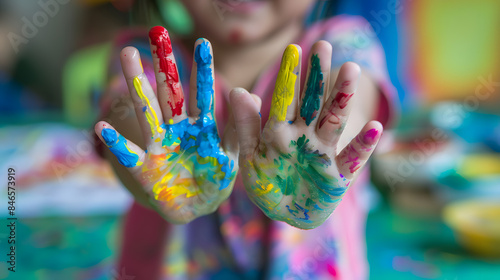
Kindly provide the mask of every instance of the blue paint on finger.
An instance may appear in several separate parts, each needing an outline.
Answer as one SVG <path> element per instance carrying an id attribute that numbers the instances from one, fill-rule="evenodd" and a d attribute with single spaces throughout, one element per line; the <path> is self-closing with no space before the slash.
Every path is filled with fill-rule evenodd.
<path id="1" fill-rule="evenodd" d="M 210 48 L 207 41 L 205 41 L 196 47 L 195 54 L 195 60 L 197 64 L 197 107 L 201 110 L 200 117 L 204 118 L 208 114 L 213 114 L 213 106 L 212 101 L 214 93 L 213 86 L 214 81 L 213 80 L 211 65 L 212 61 L 212 56 L 210 52 Z"/>
<path id="2" fill-rule="evenodd" d="M 220 147 L 220 141 L 213 111 L 214 105 L 213 75 L 211 66 L 212 62 L 212 57 L 208 42 L 204 41 L 196 47 L 195 54 L 195 61 L 197 64 L 197 106 L 200 110 L 199 119 L 192 125 L 187 118 L 175 124 L 163 124 L 162 126 L 166 131 L 165 136 L 162 142 L 162 146 L 169 146 L 180 145 L 180 151 L 169 157 L 170 161 L 196 152 L 198 157 L 186 157 L 198 171 L 207 168 L 207 174 L 213 174 L 205 177 L 206 179 L 220 185 L 219 189 L 225 189 L 231 182 L 235 176 L 234 167 L 234 162 L 228 158 L 228 157 Z M 217 174 L 223 174 L 219 178 Z M 207 161 L 209 158 L 216 159 Z M 212 163 L 207 165 L 208 162 Z"/>
<path id="3" fill-rule="evenodd" d="M 138 154 L 133 151 L 131 151 L 127 145 L 127 141 L 122 135 L 118 135 L 116 131 L 108 128 L 104 128 L 101 132 L 101 135 L 105 142 L 105 143 L 110 150 L 117 158 L 120 163 L 121 164 L 128 168 L 143 164 L 139 160 Z"/>

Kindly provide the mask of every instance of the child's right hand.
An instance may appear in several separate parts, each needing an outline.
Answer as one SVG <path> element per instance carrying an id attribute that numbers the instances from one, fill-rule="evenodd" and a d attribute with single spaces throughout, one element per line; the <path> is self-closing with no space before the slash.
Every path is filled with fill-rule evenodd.
<path id="1" fill-rule="evenodd" d="M 190 108 L 191 117 L 187 115 L 183 92 L 178 76 L 178 72 L 167 31 L 162 27 L 153 27 L 150 32 L 151 45 L 157 85 L 157 98 L 143 71 L 138 50 L 129 46 L 122 50 L 121 57 L 123 71 L 147 147 L 146 151 L 123 137 L 108 123 L 102 121 L 96 124 L 95 131 L 99 137 L 116 157 L 121 164 L 127 167 L 149 196 L 152 206 L 170 222 L 181 224 L 186 223 L 200 216 L 214 212 L 218 207 L 231 193 L 238 168 L 237 161 L 238 147 L 236 138 L 226 133 L 222 142 L 219 138 L 215 121 L 214 75 L 211 45 L 206 39 L 199 39 L 195 45 L 195 57 L 190 84 Z M 234 123 L 229 122 L 225 131 L 235 131 Z"/>

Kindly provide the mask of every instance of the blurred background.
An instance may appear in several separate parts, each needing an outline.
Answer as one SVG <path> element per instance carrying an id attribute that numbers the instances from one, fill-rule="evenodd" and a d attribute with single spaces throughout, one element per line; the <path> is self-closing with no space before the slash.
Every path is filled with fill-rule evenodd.
<path id="1" fill-rule="evenodd" d="M 325 6 L 325 15 L 342 14 L 362 15 L 368 20 L 384 46 L 392 82 L 398 90 L 400 117 L 394 128 L 388 131 L 372 162 L 371 210 L 367 225 L 368 257 L 372 279 L 500 279 L 500 0 L 468 1 L 464 0 L 420 1 L 343 0 L 318 2 Z M 112 267 L 118 251 L 122 215 L 133 199 L 116 179 L 108 165 L 94 152 L 91 128 L 97 117 L 96 101 L 105 84 L 113 37 L 122 29 L 130 27 L 137 18 L 129 12 L 128 1 L 114 2 L 107 0 L 56 0 L 57 8 L 46 10 L 36 1 L 0 0 L 0 151 L 1 181 L 7 182 L 7 168 L 16 169 L 16 201 L 17 243 L 17 272 L 9 274 L 7 262 L 0 262 L 0 279 L 115 279 L 119 273 Z M 189 19 L 180 14 L 179 19 L 164 24 L 188 33 Z M 8 218 L 6 191 L 1 191 L 1 217 Z M 7 229 L 2 225 L 0 256 L 6 254 Z M 148 8 L 135 4 L 136 15 L 149 17 Z"/>

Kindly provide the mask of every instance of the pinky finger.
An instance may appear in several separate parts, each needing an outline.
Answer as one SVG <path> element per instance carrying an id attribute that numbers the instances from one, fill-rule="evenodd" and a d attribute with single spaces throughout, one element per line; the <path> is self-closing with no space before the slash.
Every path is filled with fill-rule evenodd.
<path id="1" fill-rule="evenodd" d="M 142 164 L 143 164 L 145 156 L 145 152 L 138 146 L 125 138 L 114 129 L 108 122 L 101 121 L 96 124 L 94 128 L 95 132 L 100 139 L 116 157 L 120 164 L 130 169 L 133 174 L 136 169 L 137 171 Z"/>
<path id="2" fill-rule="evenodd" d="M 371 121 L 365 125 L 361 131 L 340 153 L 336 158 L 337 165 L 341 174 L 347 179 L 352 179 L 357 171 L 366 163 L 376 146 L 382 134 L 383 128 L 381 124 L 377 121 Z"/>

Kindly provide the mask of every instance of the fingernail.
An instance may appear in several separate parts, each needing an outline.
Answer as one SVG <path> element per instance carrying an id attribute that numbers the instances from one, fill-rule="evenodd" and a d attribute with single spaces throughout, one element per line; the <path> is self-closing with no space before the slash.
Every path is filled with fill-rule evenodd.
<path id="1" fill-rule="evenodd" d="M 141 63 L 139 51 L 135 48 L 131 47 L 127 47 L 122 50 L 121 55 L 121 60 L 123 72 L 126 78 L 131 78 L 139 75 L 144 72 Z"/>
<path id="2" fill-rule="evenodd" d="M 108 128 L 105 128 L 101 130 L 101 135 L 106 144 L 106 145 L 111 146 L 116 143 L 116 142 L 118 138 L 116 131 Z"/>
<path id="3" fill-rule="evenodd" d="M 232 93 L 239 95 L 244 94 L 248 93 L 247 92 L 244 88 L 239 87 L 235 87 L 237 88 L 232 89 Z"/>

